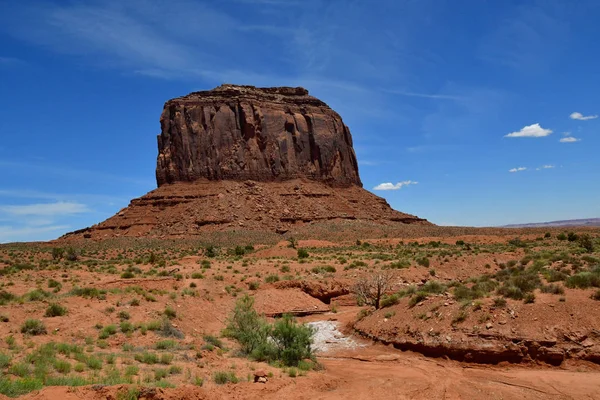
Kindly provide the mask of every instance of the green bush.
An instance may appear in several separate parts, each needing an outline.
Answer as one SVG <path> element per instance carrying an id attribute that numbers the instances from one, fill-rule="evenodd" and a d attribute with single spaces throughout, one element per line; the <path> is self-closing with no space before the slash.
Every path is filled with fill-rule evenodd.
<path id="1" fill-rule="evenodd" d="M 313 332 L 311 328 L 305 325 L 298 324 L 291 316 L 285 316 L 271 325 L 255 311 L 253 298 L 247 295 L 237 301 L 233 312 L 228 321 L 224 335 L 235 340 L 240 344 L 242 352 L 255 360 L 264 361 L 279 361 L 288 366 L 296 366 L 300 360 L 312 357 L 311 340 Z"/>
<path id="2" fill-rule="evenodd" d="M 218 371 L 213 374 L 213 379 L 216 384 L 221 385 L 229 383 L 237 383 L 240 381 L 239 380 L 233 372 Z"/>
<path id="3" fill-rule="evenodd" d="M 589 253 L 593 253 L 594 251 L 594 244 L 592 239 L 589 234 L 583 234 L 579 239 L 579 245 L 583 248 Z"/>
<path id="4" fill-rule="evenodd" d="M 46 328 L 42 322 L 38 320 L 34 319 L 27 319 L 21 327 L 21 333 L 25 334 L 34 335 L 39 335 L 46 334 L 47 332 Z"/>
<path id="5" fill-rule="evenodd" d="M 571 276 L 565 281 L 565 285 L 569 288 L 579 288 L 583 289 L 591 287 L 600 287 L 600 274 L 595 272 L 587 271 L 583 271 Z"/>
<path id="6" fill-rule="evenodd" d="M 167 306 L 164 311 L 164 314 L 167 318 L 172 319 L 176 318 L 177 316 L 176 310 L 169 306 Z"/>
<path id="7" fill-rule="evenodd" d="M 409 307 L 411 307 L 411 308 L 415 306 L 419 303 L 427 299 L 427 293 L 419 291 L 420 292 L 417 292 L 410 298 L 409 303 Z"/>
<path id="8" fill-rule="evenodd" d="M 67 314 L 67 308 L 63 306 L 55 303 L 51 303 L 48 307 L 45 313 L 46 318 L 47 317 L 52 317 L 63 316 Z"/>
<path id="9" fill-rule="evenodd" d="M 542 287 L 541 290 L 544 293 L 549 293 L 557 295 L 561 294 L 561 295 L 565 293 L 563 287 L 555 284 L 550 284 Z"/>
<path id="10" fill-rule="evenodd" d="M 574 242 L 578 240 L 579 238 L 579 237 L 576 233 L 572 232 L 569 232 L 567 236 L 567 240 L 570 242 Z"/>
<path id="11" fill-rule="evenodd" d="M 557 239 L 561 241 L 567 240 L 567 235 L 564 233 L 559 233 L 561 234 L 557 235 Z"/>
<path id="12" fill-rule="evenodd" d="M 380 308 L 384 308 L 389 307 L 393 305 L 398 304 L 400 297 L 398 294 L 391 294 L 393 295 L 385 296 L 383 297 L 380 303 Z"/>
<path id="13" fill-rule="evenodd" d="M 58 261 L 59 261 L 63 258 L 64 254 L 64 249 L 60 248 L 53 248 L 52 251 L 52 256 L 53 260 Z"/>
<path id="14" fill-rule="evenodd" d="M 310 257 L 309 256 L 308 250 L 301 248 L 297 250 L 297 254 L 298 258 L 302 259 Z"/>
<path id="15" fill-rule="evenodd" d="M 423 267 L 427 267 L 427 269 L 430 265 L 430 262 L 428 258 L 427 257 L 424 257 L 416 259 L 417 264 Z"/>
<path id="16" fill-rule="evenodd" d="M 311 339 L 314 332 L 312 328 L 307 325 L 297 324 L 293 317 L 289 315 L 285 315 L 275 323 L 271 333 L 271 337 L 275 345 L 276 359 L 282 361 L 287 366 L 297 366 L 299 362 L 304 359 L 312 358 Z"/>
<path id="17" fill-rule="evenodd" d="M 595 300 L 600 301 L 600 290 L 598 290 L 594 292 L 591 296 L 592 299 Z"/>
<path id="18" fill-rule="evenodd" d="M 8 355 L 4 353 L 0 353 L 0 369 L 2 369 L 6 368 L 10 365 L 11 359 L 10 355 Z"/>
<path id="19" fill-rule="evenodd" d="M 276 274 L 270 274 L 265 278 L 265 282 L 268 283 L 272 283 L 276 282 L 280 280 L 279 276 Z"/>

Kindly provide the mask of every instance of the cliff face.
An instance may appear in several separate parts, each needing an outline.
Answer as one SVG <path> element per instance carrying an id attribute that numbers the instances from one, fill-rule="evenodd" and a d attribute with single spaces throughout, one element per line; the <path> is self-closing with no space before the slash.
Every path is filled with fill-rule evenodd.
<path id="1" fill-rule="evenodd" d="M 258 88 L 250 86 L 223 85 L 209 91 L 196 92 L 167 101 L 161 116 L 161 133 L 158 137 L 159 154 L 157 159 L 156 178 L 159 187 L 166 183 L 189 182 L 204 178 L 211 180 L 250 180 L 267 182 L 303 178 L 323 182 L 331 186 L 362 185 L 358 173 L 358 166 L 352 143 L 351 133 L 339 115 L 323 102 L 309 95 L 306 89 L 285 87 L 271 88 Z"/>

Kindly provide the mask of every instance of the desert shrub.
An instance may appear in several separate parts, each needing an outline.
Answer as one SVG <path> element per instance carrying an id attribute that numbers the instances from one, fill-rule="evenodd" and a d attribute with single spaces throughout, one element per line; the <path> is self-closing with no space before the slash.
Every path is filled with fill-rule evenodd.
<path id="1" fill-rule="evenodd" d="M 229 383 L 238 383 L 239 381 L 238 377 L 232 372 L 218 371 L 213 374 L 213 380 L 216 384 L 221 385 Z"/>
<path id="2" fill-rule="evenodd" d="M 523 299 L 524 303 L 527 304 L 534 303 L 535 301 L 535 294 L 532 292 L 525 294 L 524 298 Z"/>
<path id="3" fill-rule="evenodd" d="M 131 322 L 127 321 L 122 321 L 120 324 L 120 328 L 121 332 L 126 333 L 133 332 L 135 329 L 134 325 Z"/>
<path id="4" fill-rule="evenodd" d="M 128 270 L 129 271 L 126 271 L 121 274 L 121 278 L 126 279 L 130 279 L 135 277 L 134 273 L 133 272 Z"/>
<path id="5" fill-rule="evenodd" d="M 336 272 L 336 268 L 332 266 L 327 265 L 325 266 L 320 266 L 312 268 L 312 270 L 311 271 L 316 274 L 330 273 L 334 273 Z"/>
<path id="6" fill-rule="evenodd" d="M 65 258 L 67 260 L 73 262 L 77 261 L 79 257 L 76 251 L 73 247 L 69 247 L 66 251 Z"/>
<path id="7" fill-rule="evenodd" d="M 297 254 L 298 258 L 302 259 L 310 257 L 309 256 L 308 250 L 301 248 L 297 250 Z"/>
<path id="8" fill-rule="evenodd" d="M 580 236 L 579 239 L 579 245 L 583 248 L 589 253 L 593 253 L 594 251 L 594 244 L 592 239 L 589 234 L 585 234 Z"/>
<path id="9" fill-rule="evenodd" d="M 505 285 L 498 289 L 497 293 L 505 297 L 510 298 L 517 300 L 519 300 L 523 299 L 524 295 L 523 291 L 518 287 L 513 285 L 507 284 L 509 285 Z"/>
<path id="10" fill-rule="evenodd" d="M 159 350 L 168 350 L 177 348 L 178 344 L 176 341 L 172 340 L 164 340 L 160 341 L 155 344 L 155 348 Z"/>
<path id="11" fill-rule="evenodd" d="M 71 290 L 70 294 L 76 296 L 88 298 L 96 298 L 101 300 L 106 298 L 106 290 L 103 290 L 93 287 L 80 288 L 76 287 Z"/>
<path id="12" fill-rule="evenodd" d="M 244 248 L 240 246 L 236 246 L 236 248 L 234 250 L 234 254 L 237 256 L 243 256 L 246 252 L 245 248 Z"/>
<path id="13" fill-rule="evenodd" d="M 423 267 L 427 267 L 427 269 L 430 265 L 430 262 L 428 258 L 427 257 L 424 257 L 416 259 L 417 264 Z"/>
<path id="14" fill-rule="evenodd" d="M 194 279 L 204 279 L 204 275 L 202 273 L 198 272 L 194 272 L 193 274 L 192 272 L 191 278 Z"/>
<path id="15" fill-rule="evenodd" d="M 595 300 L 600 301 L 600 290 L 598 290 L 594 292 L 591 296 L 592 299 Z"/>
<path id="16" fill-rule="evenodd" d="M 280 280 L 279 276 L 276 274 L 270 274 L 265 278 L 265 282 L 268 283 L 272 283 L 276 282 Z"/>
<path id="17" fill-rule="evenodd" d="M 6 368 L 10 365 L 11 361 L 11 357 L 8 355 L 4 353 L 0 353 L 0 369 L 2 369 Z"/>
<path id="18" fill-rule="evenodd" d="M 444 293 L 447 289 L 446 285 L 443 284 L 437 281 L 429 281 L 419 288 L 419 292 L 420 291 L 427 293 L 438 294 Z"/>
<path id="19" fill-rule="evenodd" d="M 251 355 L 259 351 L 264 351 L 264 347 L 268 346 L 268 339 L 270 327 L 267 323 L 254 309 L 254 299 L 246 295 L 237 301 L 232 315 L 229 317 L 226 329 L 223 331 L 224 335 L 237 341 L 241 345 L 241 350 L 244 354 Z"/>
<path id="20" fill-rule="evenodd" d="M 205 335 L 203 338 L 206 343 L 212 346 L 220 348 L 224 348 L 224 345 L 222 341 L 216 337 L 211 335 Z"/>
<path id="21" fill-rule="evenodd" d="M 157 334 L 163 337 L 172 337 L 182 339 L 185 337 L 184 333 L 176 328 L 172 325 L 169 319 L 165 318 L 162 322 L 159 329 L 155 330 Z M 147 329 L 151 330 L 149 324 Z"/>
<path id="22" fill-rule="evenodd" d="M 41 289 L 35 289 L 31 291 L 30 291 L 23 296 L 23 299 L 27 301 L 41 301 L 46 299 L 52 296 L 53 295 L 49 292 L 45 291 Z"/>
<path id="23" fill-rule="evenodd" d="M 572 232 L 569 232 L 567 235 L 567 240 L 570 242 L 574 242 L 578 240 L 579 238 L 579 237 L 576 233 Z"/>
<path id="24" fill-rule="evenodd" d="M 495 298 L 493 302 L 493 306 L 497 308 L 502 308 L 506 306 L 507 304 L 507 303 L 506 299 L 499 297 L 500 298 Z"/>
<path id="25" fill-rule="evenodd" d="M 67 314 L 67 308 L 61 305 L 55 303 L 51 303 L 48 307 L 45 313 L 46 318 L 47 317 L 52 317 L 63 316 Z"/>
<path id="26" fill-rule="evenodd" d="M 205 248 L 204 255 L 207 257 L 213 258 L 217 256 L 218 254 L 218 249 L 214 246 L 210 245 Z"/>
<path id="27" fill-rule="evenodd" d="M 64 254 L 64 249 L 62 248 L 53 248 L 52 251 L 52 256 L 53 260 L 58 261 L 59 261 L 63 258 Z"/>
<path id="28" fill-rule="evenodd" d="M 177 317 L 177 313 L 176 310 L 169 306 L 167 306 L 164 311 L 163 313 L 167 318 L 172 319 L 176 318 Z"/>
<path id="29" fill-rule="evenodd" d="M 411 297 L 408 304 L 411 308 L 415 306 L 419 303 L 427 299 L 427 293 L 419 291 L 418 291 Z"/>
<path id="30" fill-rule="evenodd" d="M 381 268 L 386 269 L 402 269 L 410 267 L 410 262 L 406 260 L 401 260 L 393 262 L 392 262 L 389 264 Z"/>
<path id="31" fill-rule="evenodd" d="M 153 364 L 157 364 L 159 363 L 159 359 L 158 354 L 145 351 L 145 352 L 135 354 L 134 357 L 135 360 L 141 363 L 152 365 Z"/>
<path id="32" fill-rule="evenodd" d="M 164 353 L 160 355 L 160 357 L 159 362 L 164 365 L 167 365 L 171 363 L 174 357 L 175 356 L 171 353 Z"/>
<path id="33" fill-rule="evenodd" d="M 557 295 L 562 294 L 560 295 L 564 294 L 564 290 L 562 286 L 554 284 L 550 284 L 548 285 L 542 286 L 541 291 L 544 293 L 549 293 Z"/>
<path id="34" fill-rule="evenodd" d="M 254 291 L 258 289 L 260 285 L 260 282 L 256 281 L 250 281 L 248 285 L 249 289 Z"/>
<path id="35" fill-rule="evenodd" d="M 561 233 L 557 235 L 557 239 L 561 241 L 567 240 L 567 235 L 565 233 Z"/>
<path id="36" fill-rule="evenodd" d="M 18 297 L 13 294 L 9 292 L 4 290 L 0 290 L 0 305 L 4 305 L 16 299 Z"/>
<path id="37" fill-rule="evenodd" d="M 454 288 L 453 297 L 458 301 L 471 300 L 483 297 L 481 293 L 466 286 L 461 284 Z"/>
<path id="38" fill-rule="evenodd" d="M 65 360 L 58 359 L 54 361 L 53 366 L 56 371 L 63 374 L 68 374 L 71 370 L 72 366 L 69 362 Z"/>
<path id="39" fill-rule="evenodd" d="M 565 286 L 569 288 L 578 288 L 583 289 L 591 287 L 600 287 L 600 273 L 589 271 L 583 271 L 569 277 L 567 279 L 565 282 Z"/>
<path id="40" fill-rule="evenodd" d="M 274 343 L 275 347 L 275 358 L 283 362 L 287 366 L 297 366 L 299 361 L 304 359 L 308 359 L 312 357 L 311 338 L 314 332 L 310 326 L 296 323 L 295 319 L 289 315 L 285 315 L 275 323 L 270 336 Z"/>
<path id="41" fill-rule="evenodd" d="M 465 321 L 468 317 L 468 312 L 465 310 L 460 310 L 457 315 L 454 316 L 451 322 L 453 324 L 457 324 Z"/>
<path id="42" fill-rule="evenodd" d="M 21 333 L 25 334 L 34 335 L 40 335 L 48 333 L 45 326 L 40 320 L 33 319 L 27 319 L 21 327 Z"/>
<path id="43" fill-rule="evenodd" d="M 228 320 L 227 326 L 223 333 L 226 336 L 236 340 L 241 346 L 241 351 L 255 360 L 279 361 L 288 366 L 296 366 L 300 360 L 312 357 L 311 340 L 313 332 L 311 328 L 305 325 L 297 324 L 293 317 L 286 315 L 271 326 L 253 308 L 254 299 L 246 295 L 237 301 L 232 314 Z"/>
<path id="44" fill-rule="evenodd" d="M 130 314 L 126 311 L 120 311 L 117 315 L 120 320 L 129 320 L 130 318 Z"/>
<path id="45" fill-rule="evenodd" d="M 392 294 L 394 295 L 384 296 L 382 299 L 380 303 L 380 308 L 384 308 L 389 307 L 393 305 L 398 304 L 400 297 L 398 294 Z"/>
<path id="46" fill-rule="evenodd" d="M 542 271 L 542 274 L 546 280 L 550 283 L 554 282 L 563 281 L 569 277 L 566 273 L 552 269 L 547 269 L 549 270 Z"/>
<path id="47" fill-rule="evenodd" d="M 544 238 L 551 238 L 552 236 L 550 232 L 546 232 L 544 235 Z"/>

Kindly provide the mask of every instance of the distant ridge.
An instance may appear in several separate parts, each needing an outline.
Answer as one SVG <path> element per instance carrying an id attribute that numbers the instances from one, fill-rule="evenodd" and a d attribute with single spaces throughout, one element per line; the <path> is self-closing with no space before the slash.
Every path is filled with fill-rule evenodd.
<path id="1" fill-rule="evenodd" d="M 600 218 L 590 218 L 586 219 L 562 220 L 556 221 L 537 223 L 515 224 L 501 226 L 507 228 L 525 228 L 548 227 L 565 227 L 588 226 L 596 227 L 600 226 Z"/>

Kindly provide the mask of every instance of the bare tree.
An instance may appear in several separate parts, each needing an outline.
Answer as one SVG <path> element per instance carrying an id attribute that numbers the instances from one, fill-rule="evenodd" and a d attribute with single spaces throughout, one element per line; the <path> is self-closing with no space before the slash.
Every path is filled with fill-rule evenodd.
<path id="1" fill-rule="evenodd" d="M 378 309 L 380 308 L 380 303 L 382 298 L 391 288 L 393 284 L 394 274 L 388 270 L 386 271 L 378 271 L 362 276 L 355 285 L 353 290 L 359 300 L 366 304 L 371 305 Z"/>

